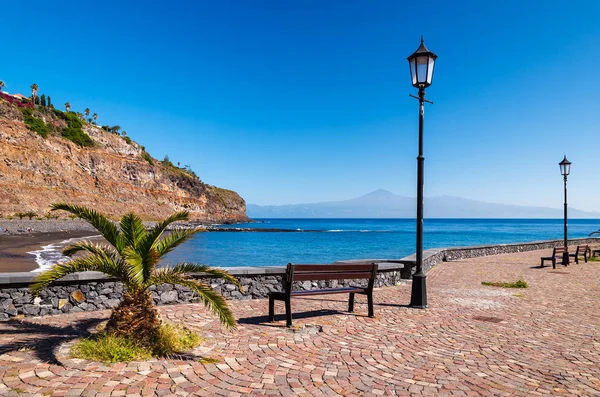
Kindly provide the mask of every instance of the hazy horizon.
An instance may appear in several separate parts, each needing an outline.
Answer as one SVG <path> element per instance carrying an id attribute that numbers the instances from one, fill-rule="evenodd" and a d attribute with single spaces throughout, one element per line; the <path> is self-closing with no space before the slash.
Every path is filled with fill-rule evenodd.
<path id="1" fill-rule="evenodd" d="M 264 206 L 247 203 L 247 215 L 252 218 L 295 219 L 413 219 L 416 211 L 416 199 L 398 195 L 383 189 L 378 189 L 361 196 L 338 201 L 330 201 L 311 203 L 301 203 L 273 206 Z M 561 219 L 563 215 L 563 208 L 559 208 L 490 203 L 452 196 L 425 197 L 425 217 L 429 219 Z M 582 211 L 576 208 L 569 208 L 568 215 L 570 219 L 593 219 L 600 217 L 600 213 Z"/>

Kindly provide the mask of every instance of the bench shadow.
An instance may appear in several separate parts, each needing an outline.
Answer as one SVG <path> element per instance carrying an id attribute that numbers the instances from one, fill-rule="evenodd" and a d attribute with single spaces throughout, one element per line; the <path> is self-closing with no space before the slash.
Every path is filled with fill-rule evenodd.
<path id="1" fill-rule="evenodd" d="M 302 319 L 319 317 L 328 316 L 339 314 L 344 315 L 355 315 L 355 313 L 350 313 L 337 310 L 324 309 L 320 310 L 314 310 L 302 312 L 293 312 L 292 314 L 293 320 L 297 320 Z M 237 319 L 240 324 L 257 325 L 268 326 L 280 328 L 281 326 L 277 324 L 269 322 L 269 318 L 268 315 L 264 315 L 260 316 L 256 316 L 241 318 Z M 285 313 L 281 313 L 279 314 L 275 314 L 275 322 L 280 321 L 285 321 Z"/>
<path id="2" fill-rule="evenodd" d="M 11 320 L 2 324 L 0 331 L 0 335 L 16 335 L 8 343 L 0 344 L 0 355 L 13 352 L 26 351 L 32 352 L 35 357 L 44 362 L 56 365 L 62 365 L 56 355 L 56 349 L 62 344 L 80 338 L 88 337 L 92 334 L 91 332 L 97 325 L 106 320 L 105 318 L 92 318 L 73 321 L 69 326 L 59 326 L 48 324 L 43 324 L 19 320 Z"/>

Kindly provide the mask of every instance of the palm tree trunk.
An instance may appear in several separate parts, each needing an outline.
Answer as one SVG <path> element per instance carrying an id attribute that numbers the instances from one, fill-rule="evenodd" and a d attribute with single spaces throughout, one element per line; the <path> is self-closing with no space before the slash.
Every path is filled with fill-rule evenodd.
<path id="1" fill-rule="evenodd" d="M 125 292 L 123 301 L 114 309 L 108 322 L 106 328 L 107 333 L 127 337 L 132 337 L 139 341 L 145 342 L 155 336 L 161 323 L 160 317 L 152 298 L 148 291 L 137 293 L 131 293 Z"/>

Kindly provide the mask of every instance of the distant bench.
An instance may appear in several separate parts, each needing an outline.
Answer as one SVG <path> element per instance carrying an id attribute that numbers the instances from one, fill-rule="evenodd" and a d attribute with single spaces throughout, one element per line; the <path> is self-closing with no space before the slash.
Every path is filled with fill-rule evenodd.
<path id="1" fill-rule="evenodd" d="M 553 250 L 552 255 L 547 257 L 541 257 L 541 267 L 544 267 L 544 262 L 546 261 L 550 261 L 552 262 L 552 266 L 555 270 L 556 266 L 556 262 L 557 258 L 562 261 L 562 260 L 564 253 L 568 253 L 568 251 L 566 247 L 554 247 Z"/>
<path id="2" fill-rule="evenodd" d="M 283 280 L 284 286 L 284 292 L 273 292 L 269 293 L 269 321 L 274 321 L 274 304 L 277 299 L 285 302 L 286 316 L 286 323 L 287 327 L 292 327 L 291 298 L 316 295 L 349 293 L 348 312 L 353 312 L 354 306 L 354 298 L 355 294 L 362 294 L 367 296 L 368 304 L 368 313 L 369 317 L 374 317 L 373 302 L 373 288 L 378 267 L 377 263 L 350 264 L 290 264 L 287 265 L 286 273 Z M 347 287 L 310 290 L 292 290 L 293 283 L 297 281 L 320 280 L 346 280 L 348 279 L 367 279 L 368 283 L 366 287 L 353 286 Z"/>
<path id="3" fill-rule="evenodd" d="M 574 257 L 575 259 L 575 263 L 578 264 L 579 262 L 579 257 L 583 257 L 585 262 L 587 263 L 588 261 L 588 254 L 590 251 L 590 247 L 587 245 L 580 245 L 576 247 L 576 252 L 572 254 L 569 254 L 569 257 Z"/>

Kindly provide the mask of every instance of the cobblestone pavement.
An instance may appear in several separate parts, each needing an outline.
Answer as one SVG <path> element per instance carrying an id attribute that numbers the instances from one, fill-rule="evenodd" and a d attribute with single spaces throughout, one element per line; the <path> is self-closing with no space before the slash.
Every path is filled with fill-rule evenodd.
<path id="1" fill-rule="evenodd" d="M 365 301 L 359 297 L 355 315 L 344 312 L 347 303 L 341 294 L 293 300 L 294 329 L 285 328 L 282 314 L 272 325 L 266 318 L 268 304 L 266 300 L 231 302 L 240 324 L 236 332 L 223 331 L 217 322 L 207 315 L 202 305 L 180 305 L 161 307 L 164 319 L 186 325 L 202 333 L 208 340 L 191 356 L 177 359 L 107 365 L 69 358 L 69 346 L 76 337 L 108 317 L 109 312 L 76 313 L 0 324 L 0 395 L 71 396 L 240 396 L 244 395 L 323 396 L 429 395 L 450 396 L 600 395 L 600 262 L 583 263 L 565 268 L 538 268 L 539 258 L 547 250 L 518 254 L 509 254 L 444 263 L 434 268 L 428 275 L 429 310 L 408 309 L 410 285 L 377 289 L 375 296 L 376 319 L 367 318 Z M 481 281 L 514 281 L 520 278 L 526 280 L 531 288 L 518 290 L 481 286 Z M 283 314 L 283 308 L 278 304 L 276 311 Z M 215 359 L 213 363 L 198 357 Z"/>

